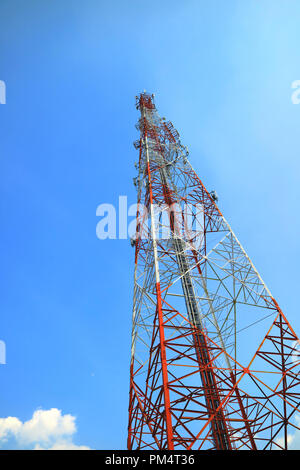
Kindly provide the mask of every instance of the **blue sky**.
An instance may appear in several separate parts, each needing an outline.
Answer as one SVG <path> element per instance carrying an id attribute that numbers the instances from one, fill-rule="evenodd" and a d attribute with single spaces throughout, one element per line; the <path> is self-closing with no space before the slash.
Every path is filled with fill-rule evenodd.
<path id="1" fill-rule="evenodd" d="M 190 152 L 190 161 L 209 190 L 215 189 L 219 196 L 219 206 L 292 324 L 300 333 L 300 321 L 297 308 L 299 252 L 299 141 L 300 105 L 291 104 L 292 82 L 300 78 L 299 20 L 300 6 L 298 0 L 229 0 L 145 1 L 60 0 L 44 1 L 2 0 L 0 6 L 0 79 L 6 82 L 8 103 L 0 106 L 0 138 L 1 284 L 0 337 L 7 345 L 7 365 L 0 365 L 1 388 L 0 417 L 15 416 L 22 422 L 30 420 L 37 409 L 57 409 L 76 418 L 75 443 L 93 448 L 124 448 L 126 444 L 133 268 L 133 253 L 128 240 L 97 240 L 96 235 L 96 207 L 102 203 L 117 204 L 119 195 L 128 195 L 129 202 L 135 202 L 136 195 L 132 182 L 136 152 L 131 143 L 138 137 L 134 125 L 139 116 L 134 105 L 134 96 L 144 89 L 155 93 L 160 114 L 173 122 Z M 2 447 L 15 445 L 7 441 Z"/>

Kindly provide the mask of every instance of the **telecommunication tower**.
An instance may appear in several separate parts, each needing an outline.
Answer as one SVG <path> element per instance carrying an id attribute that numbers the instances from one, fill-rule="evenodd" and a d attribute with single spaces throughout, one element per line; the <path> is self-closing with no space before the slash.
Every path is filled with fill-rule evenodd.
<path id="1" fill-rule="evenodd" d="M 145 92 L 136 97 L 136 105 L 141 114 L 137 126 L 140 136 L 134 144 L 139 153 L 138 172 L 135 182 L 137 189 L 137 214 L 136 233 L 131 243 L 135 248 L 135 259 L 129 404 L 128 449 L 195 449 L 238 450 L 287 449 L 291 440 L 289 436 L 300 429 L 300 420 L 296 418 L 300 410 L 300 370 L 299 339 L 218 207 L 216 193 L 207 190 L 189 163 L 187 148 L 182 145 L 178 133 L 170 122 L 159 116 L 154 103 L 154 96 Z M 256 340 L 257 323 L 267 323 L 266 334 L 245 366 L 244 354 Z"/>

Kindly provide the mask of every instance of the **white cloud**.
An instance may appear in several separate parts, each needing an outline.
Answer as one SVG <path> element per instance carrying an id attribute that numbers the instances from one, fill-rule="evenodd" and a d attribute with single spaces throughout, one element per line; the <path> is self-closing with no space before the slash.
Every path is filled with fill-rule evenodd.
<path id="1" fill-rule="evenodd" d="M 296 430 L 294 434 L 288 436 L 288 445 L 289 449 L 294 450 L 300 450 L 300 430 Z M 300 427 L 300 415 L 297 415 L 295 416 L 296 426 Z M 289 440 L 290 438 L 290 442 Z"/>
<path id="2" fill-rule="evenodd" d="M 37 450 L 46 450 L 44 449 L 59 450 L 67 449 L 74 450 L 88 450 L 88 446 L 78 446 L 73 443 L 73 437 L 77 430 L 75 422 L 76 418 L 70 414 L 63 415 L 61 411 L 56 408 L 52 408 L 48 410 L 39 409 L 35 411 L 31 419 L 24 422 L 15 417 L 0 418 L 0 446 L 10 440 L 14 440 L 17 448 L 28 448 L 28 446 Z"/>
<path id="3" fill-rule="evenodd" d="M 55 443 L 50 447 L 43 447 L 39 444 L 36 444 L 34 450 L 90 450 L 90 448 L 86 446 L 81 446 L 74 444 L 74 443 L 67 440 L 61 440 L 63 441 L 58 441 Z"/>
<path id="4" fill-rule="evenodd" d="M 295 435 L 288 434 L 287 437 L 288 450 L 289 449 L 290 449 L 294 439 Z M 285 444 L 285 440 L 284 437 L 279 437 L 281 438 L 276 439 L 276 443 L 282 448 L 284 448 Z M 279 448 L 274 448 L 274 450 L 279 450 Z"/>
<path id="5" fill-rule="evenodd" d="M 289 434 L 287 435 L 287 439 L 288 449 L 291 450 L 300 450 L 300 430 L 298 429 L 297 428 L 293 434 Z M 284 447 L 284 439 L 285 438 L 281 437 L 276 440 L 276 441 L 280 446 Z M 294 424 L 299 427 L 300 427 L 300 415 L 296 415 L 295 418 L 296 423 Z"/>
<path id="6" fill-rule="evenodd" d="M 22 426 L 22 422 L 17 418 L 13 417 L 10 417 L 6 418 L 0 418 L 0 441 L 4 441 L 7 440 L 7 439 L 10 434 L 14 434 L 18 433 L 18 432 Z"/>

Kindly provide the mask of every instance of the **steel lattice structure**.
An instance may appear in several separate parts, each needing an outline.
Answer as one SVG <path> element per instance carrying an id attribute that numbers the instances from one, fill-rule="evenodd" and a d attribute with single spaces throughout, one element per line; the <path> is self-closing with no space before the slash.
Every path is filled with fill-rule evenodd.
<path id="1" fill-rule="evenodd" d="M 300 362 L 296 350 L 299 340 L 231 228 L 216 205 L 216 195 L 208 192 L 188 161 L 188 153 L 172 124 L 159 117 L 152 96 L 144 92 L 137 97 L 137 107 L 141 114 L 137 127 L 141 135 L 135 146 L 139 151 L 138 176 L 135 181 L 138 193 L 136 234 L 132 243 L 135 247 L 134 298 L 133 306 L 128 439 L 128 449 L 215 449 L 219 450 L 260 449 L 288 449 L 289 434 L 300 428 L 296 419 L 300 406 Z M 241 343 L 255 335 L 257 322 L 271 323 L 266 335 L 250 362 L 245 366 L 240 363 Z"/>

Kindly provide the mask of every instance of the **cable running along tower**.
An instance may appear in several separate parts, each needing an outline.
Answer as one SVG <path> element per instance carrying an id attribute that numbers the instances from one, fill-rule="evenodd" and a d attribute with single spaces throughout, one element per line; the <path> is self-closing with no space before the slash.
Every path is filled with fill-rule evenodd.
<path id="1" fill-rule="evenodd" d="M 144 92 L 137 97 L 136 104 L 141 116 L 136 126 L 141 136 L 134 144 L 139 153 L 138 174 L 134 181 L 137 188 L 137 216 L 136 233 L 132 241 L 135 251 L 134 294 L 133 305 L 128 437 L 128 449 L 205 449 L 228 450 L 287 449 L 292 436 L 300 427 L 300 422 L 296 415 L 300 410 L 300 373 L 299 340 L 280 308 L 217 206 L 217 194 L 208 192 L 188 161 L 188 154 L 171 122 L 159 117 L 152 96 Z M 265 326 L 267 332 L 257 345 L 256 330 L 259 323 Z M 259 348 L 248 357 L 250 344 Z"/>

